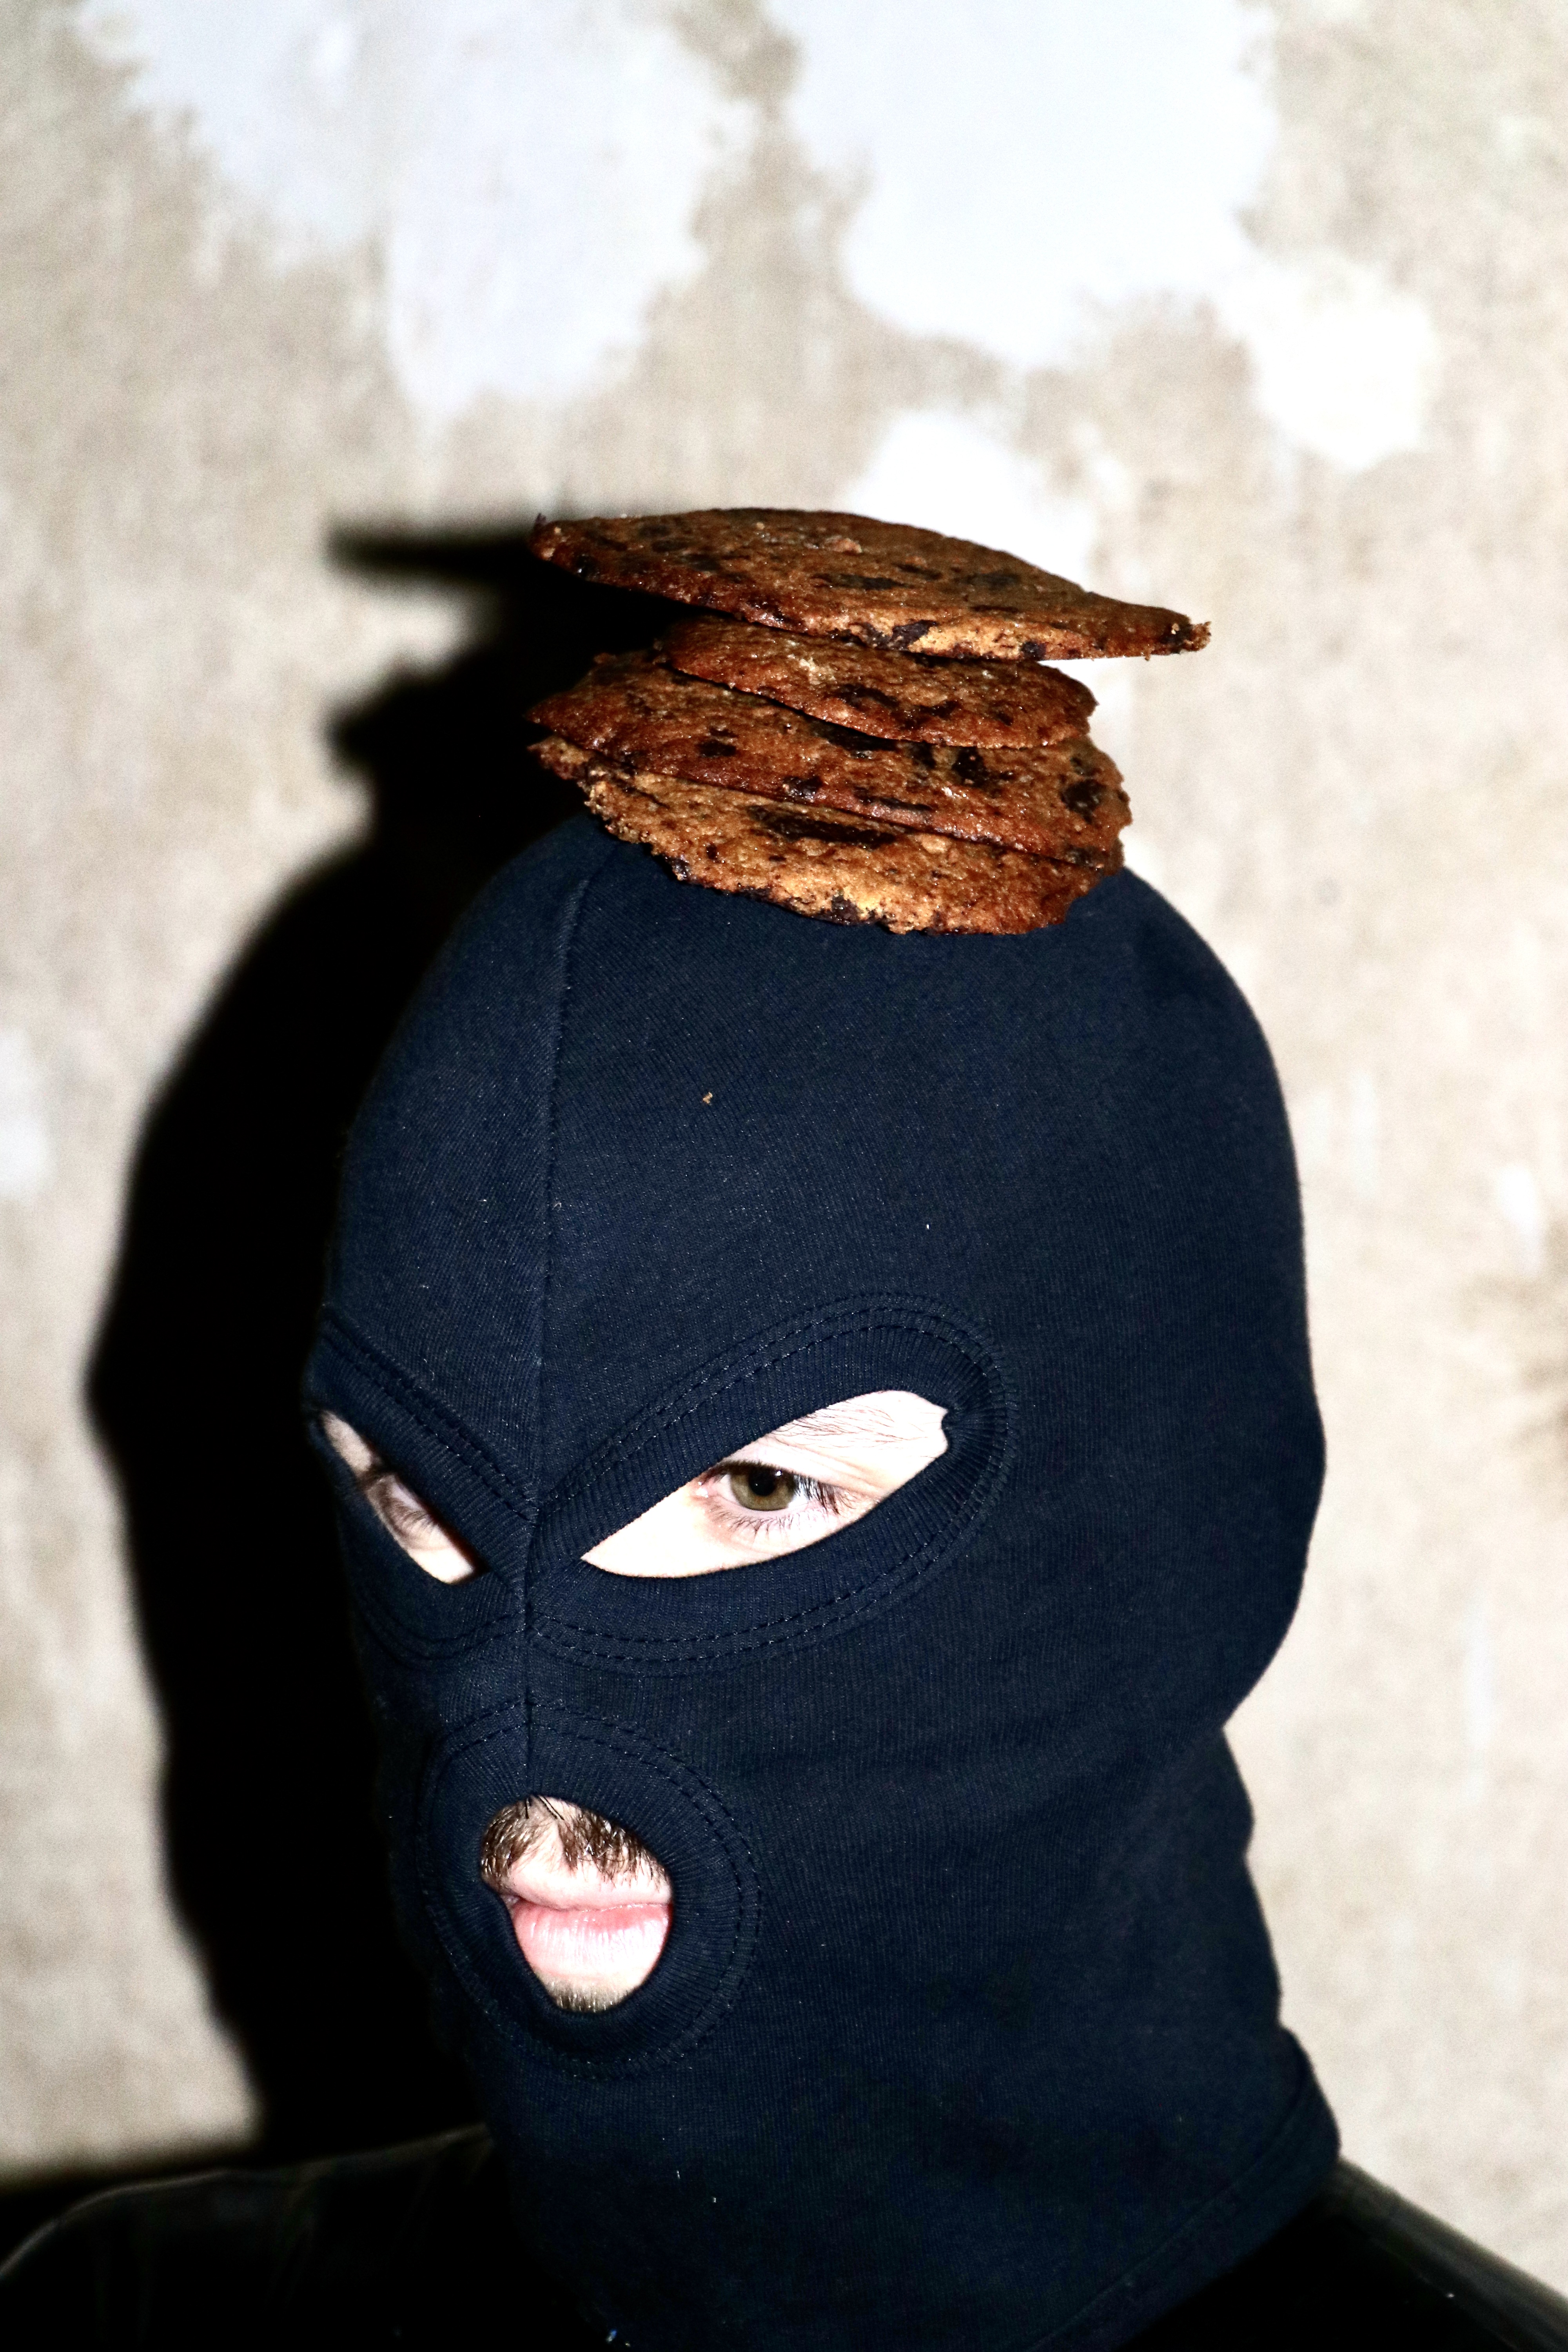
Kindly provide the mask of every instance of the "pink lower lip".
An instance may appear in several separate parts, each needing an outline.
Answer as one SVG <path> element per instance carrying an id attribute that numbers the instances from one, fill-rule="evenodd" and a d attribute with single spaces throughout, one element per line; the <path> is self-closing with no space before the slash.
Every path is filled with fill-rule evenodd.
<path id="1" fill-rule="evenodd" d="M 561 1908 L 519 1899 L 510 1906 L 515 1937 L 522 1956 L 536 1974 L 548 1979 L 595 1979 L 602 1972 L 635 1981 L 634 1969 L 646 1976 L 658 1957 L 668 1931 L 671 1906 L 668 1901 L 642 1901 Z"/>

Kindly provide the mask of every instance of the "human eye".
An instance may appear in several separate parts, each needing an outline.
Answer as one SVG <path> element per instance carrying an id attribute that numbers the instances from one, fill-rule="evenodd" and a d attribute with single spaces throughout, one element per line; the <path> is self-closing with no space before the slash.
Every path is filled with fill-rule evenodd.
<path id="1" fill-rule="evenodd" d="M 692 1483 L 693 1496 L 718 1537 L 761 1547 L 784 1541 L 792 1547 L 829 1531 L 830 1523 L 841 1517 L 853 1501 L 847 1489 L 823 1479 L 771 1464 L 734 1458 L 719 1465 Z"/>
<path id="2" fill-rule="evenodd" d="M 692 1577 L 801 1549 L 834 1535 L 865 1516 L 945 1451 L 944 1408 L 910 1391 L 887 1391 L 845 1399 L 762 1435 L 671 1493 L 582 1554 L 587 1564 L 615 1574 L 635 1577 Z"/>
<path id="3" fill-rule="evenodd" d="M 384 1529 L 418 1567 L 439 1582 L 451 1583 L 466 1580 L 479 1571 L 480 1563 L 447 1529 L 386 1460 L 359 1433 L 332 1414 L 322 1414 L 321 1424 L 324 1433 L 349 1468 L 360 1495 Z"/>
<path id="4" fill-rule="evenodd" d="M 407 1549 L 443 1534 L 437 1520 L 415 1493 L 384 1462 L 360 1482 L 361 1492 L 384 1527 Z"/>
<path id="5" fill-rule="evenodd" d="M 427 1574 L 445 1584 L 467 1580 L 478 1572 L 479 1562 L 446 1529 L 420 1498 L 383 1459 L 373 1455 L 372 1465 L 355 1479 L 369 1507 L 400 1548 Z"/>

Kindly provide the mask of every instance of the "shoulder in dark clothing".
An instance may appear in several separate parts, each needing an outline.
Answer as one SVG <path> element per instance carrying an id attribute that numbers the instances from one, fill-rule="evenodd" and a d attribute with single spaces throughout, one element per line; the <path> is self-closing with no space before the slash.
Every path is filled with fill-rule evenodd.
<path id="1" fill-rule="evenodd" d="M 204 2342 L 230 2352 L 323 2342 L 417 2352 L 463 2342 L 467 2329 L 501 2326 L 514 2352 L 584 2352 L 595 2343 L 531 2261 L 513 2231 L 501 2169 L 486 2132 L 474 2127 L 409 2146 L 271 2171 L 222 2170 L 93 2197 L 34 2235 L 0 2272 L 0 2336 L 12 2352 L 62 2347 L 132 2352 Z"/>
<path id="2" fill-rule="evenodd" d="M 1128 2352 L 1568 2352 L 1568 2302 L 1342 2160 L 1305 2210 L 1258 2252 L 1139 2336 Z"/>
<path id="3" fill-rule="evenodd" d="M 0 2272 L 0 2332 L 10 2352 L 66 2345 L 89 2352 L 153 2352 L 197 2342 L 237 2352 L 321 2344 L 447 2352 L 479 2329 L 500 2330 L 511 2352 L 591 2352 L 602 2344 L 525 2252 L 512 2226 L 500 2168 L 487 2134 L 476 2127 L 406 2147 L 271 2172 L 222 2171 L 93 2197 L 40 2231 Z M 1568 2303 L 1342 2162 L 1322 2191 L 1262 2249 L 1132 2340 L 1131 2352 L 1568 2352 Z M 1069 2341 L 1098 2346 L 1121 2341 L 1108 2297 L 1090 2329 Z"/>

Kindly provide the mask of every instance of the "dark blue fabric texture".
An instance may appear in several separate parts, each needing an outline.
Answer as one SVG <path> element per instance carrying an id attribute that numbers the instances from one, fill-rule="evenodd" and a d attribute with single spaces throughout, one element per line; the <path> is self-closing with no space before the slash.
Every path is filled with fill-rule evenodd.
<path id="1" fill-rule="evenodd" d="M 1017 938 L 889 937 L 686 886 L 581 818 L 504 871 L 458 930 L 393 1045 L 353 1135 L 310 1395 L 355 1424 L 479 1555 L 487 1572 L 455 1587 L 431 1581 L 381 1530 L 334 1464 L 363 1652 L 383 1734 L 384 1811 L 401 1915 L 510 2168 L 521 2226 L 605 2331 L 634 2352 L 1115 2346 L 1264 2241 L 1306 2202 L 1333 2162 L 1335 2130 L 1302 2053 L 1279 2024 L 1277 1976 L 1245 1861 L 1251 1818 L 1222 1729 L 1279 1643 L 1295 1606 L 1321 1475 L 1292 1149 L 1268 1051 L 1237 988 L 1182 919 L 1128 874 L 1077 903 L 1064 926 Z M 896 1387 L 944 1405 L 949 1451 L 864 1521 L 797 1554 L 689 1580 L 626 1580 L 588 1567 L 582 1551 L 736 1447 L 835 1399 Z M 609 2013 L 563 2014 L 530 1975 L 476 1858 L 490 1814 L 530 1793 L 572 1799 L 633 1827 L 671 1872 L 674 1925 L 652 1978 Z"/>

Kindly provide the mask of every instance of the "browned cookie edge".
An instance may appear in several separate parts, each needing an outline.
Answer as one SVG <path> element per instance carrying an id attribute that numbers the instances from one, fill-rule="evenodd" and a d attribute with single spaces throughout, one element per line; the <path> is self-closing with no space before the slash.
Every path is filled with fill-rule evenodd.
<path id="1" fill-rule="evenodd" d="M 847 815 L 1045 857 L 1096 863 L 1107 853 L 1131 814 L 1117 768 L 1086 734 L 1049 747 L 960 747 L 879 740 L 753 695 L 671 669 L 656 653 L 599 656 L 584 680 L 534 706 L 531 717 L 621 773 L 642 770 L 697 783 L 838 811 Z"/>
<path id="2" fill-rule="evenodd" d="M 1089 868 L 937 836 L 867 824 L 834 813 L 805 812 L 750 795 L 657 774 L 616 772 L 559 737 L 536 746 L 535 757 L 582 788 L 593 811 L 618 838 L 647 847 L 680 880 L 769 901 L 812 919 L 840 922 L 875 922 L 891 930 L 1012 935 L 1059 923 L 1076 899 L 1121 866 L 1120 845 L 1100 867 Z"/>
<path id="3" fill-rule="evenodd" d="M 803 713 L 885 740 L 960 747 L 1044 749 L 1086 733 L 1096 699 L 1089 688 L 1041 664 L 948 661 L 847 645 L 836 638 L 799 636 L 718 614 L 703 614 L 676 625 L 660 642 L 659 649 L 674 669 L 773 700 Z"/>
<path id="4" fill-rule="evenodd" d="M 885 525 L 870 518 L 802 509 L 698 509 L 683 514 L 540 520 L 530 538 L 531 551 L 584 578 L 698 605 L 764 626 L 890 650 L 967 659 L 1035 661 L 1163 654 L 1200 649 L 1208 640 L 1209 627 L 1171 609 L 1133 604 L 1099 594 L 1014 556 L 914 526 Z M 912 551 L 926 541 L 997 564 L 995 595 L 1006 580 L 1031 591 L 1026 613 L 1012 602 L 976 602 L 950 588 L 945 594 L 863 572 L 812 572 L 778 546 L 747 562 L 739 543 L 742 521 L 799 527 L 837 525 L 872 536 L 901 532 Z M 706 553 L 677 544 L 679 525 L 709 527 Z M 803 552 L 817 556 L 834 551 L 831 537 Z M 735 570 L 711 550 L 721 545 L 740 562 Z M 984 584 L 987 576 L 970 569 L 967 580 Z"/>

